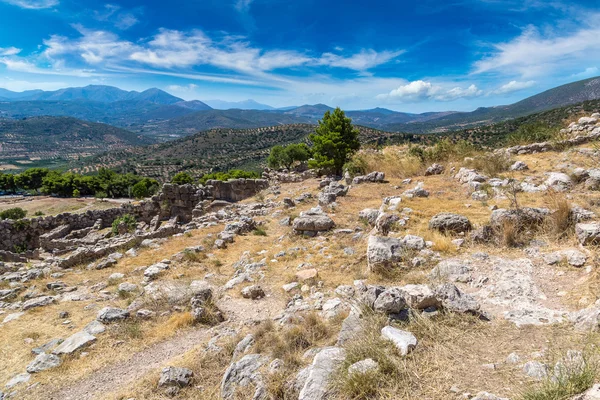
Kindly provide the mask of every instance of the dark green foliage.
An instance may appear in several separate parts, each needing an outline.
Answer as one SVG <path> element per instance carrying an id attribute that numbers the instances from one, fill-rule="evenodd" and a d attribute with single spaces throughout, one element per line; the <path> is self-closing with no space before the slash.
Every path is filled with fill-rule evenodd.
<path id="1" fill-rule="evenodd" d="M 134 185 L 132 189 L 132 194 L 136 199 L 140 199 L 152 196 L 158 191 L 159 185 L 157 181 L 153 179 L 148 178 L 144 178 Z"/>
<path id="2" fill-rule="evenodd" d="M 27 190 L 35 190 L 36 192 L 41 188 L 43 179 L 48 175 L 50 171 L 46 168 L 31 168 L 19 174 L 14 176 L 14 182 L 17 187 Z"/>
<path id="3" fill-rule="evenodd" d="M 152 179 L 144 178 L 131 174 L 119 174 L 111 170 L 103 168 L 98 173 L 98 175 L 81 175 L 69 172 L 63 173 L 56 171 L 51 171 L 42 179 L 41 191 L 46 194 L 56 195 L 63 197 L 70 197 L 89 196 L 118 198 L 135 196 L 133 189 L 138 182 L 143 182 L 144 187 L 150 192 L 157 190 L 158 186 L 158 182 Z"/>
<path id="4" fill-rule="evenodd" d="M 308 147 L 305 143 L 301 143 L 297 144 L 290 144 L 286 146 L 277 145 L 272 148 L 269 156 L 267 159 L 267 165 L 271 168 L 277 169 L 283 167 L 290 169 L 294 163 L 307 161 L 311 155 L 310 149 Z"/>
<path id="5" fill-rule="evenodd" d="M 8 192 L 13 193 L 16 191 L 16 187 L 14 177 L 15 176 L 11 174 L 7 174 L 0 172 L 0 191 L 4 191 Z"/>
<path id="6" fill-rule="evenodd" d="M 119 231 L 118 232 L 118 228 L 121 223 L 126 223 L 128 232 L 131 232 L 135 230 L 137 222 L 135 217 L 129 214 L 126 214 L 114 220 L 112 224 L 112 231 L 113 235 L 118 235 Z"/>
<path id="7" fill-rule="evenodd" d="M 45 214 L 44 212 L 40 211 L 36 211 L 34 214 L 34 216 L 44 216 Z"/>
<path id="8" fill-rule="evenodd" d="M 10 219 L 14 220 L 18 220 L 26 217 L 27 211 L 22 209 L 22 208 L 17 207 L 15 208 L 11 208 L 0 212 L 0 220 Z"/>
<path id="9" fill-rule="evenodd" d="M 216 172 L 204 175 L 199 179 L 199 183 L 204 185 L 209 180 L 215 180 L 226 181 L 230 179 L 238 179 L 242 178 L 247 179 L 257 179 L 261 177 L 258 173 L 251 171 L 247 171 L 235 169 L 227 172 Z"/>
<path id="10" fill-rule="evenodd" d="M 171 183 L 179 185 L 190 184 L 192 184 L 194 180 L 193 179 L 188 173 L 184 172 L 179 172 L 172 178 Z"/>
<path id="11" fill-rule="evenodd" d="M 353 126 L 350 118 L 346 117 L 344 112 L 338 107 L 332 113 L 328 111 L 324 115 L 323 119 L 319 121 L 319 126 L 316 128 L 315 133 L 310 135 L 309 138 L 312 142 L 313 159 L 309 161 L 309 166 L 338 174 L 342 173 L 343 166 L 360 147 L 360 143 L 358 139 L 359 131 Z"/>

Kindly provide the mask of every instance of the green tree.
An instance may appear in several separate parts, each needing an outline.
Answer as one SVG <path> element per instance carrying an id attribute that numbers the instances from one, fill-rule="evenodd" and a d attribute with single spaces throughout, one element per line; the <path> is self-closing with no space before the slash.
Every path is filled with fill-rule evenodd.
<path id="1" fill-rule="evenodd" d="M 313 154 L 313 159 L 309 161 L 310 168 L 317 168 L 340 175 L 343 170 L 343 166 L 360 147 L 358 136 L 359 132 L 352 124 L 351 119 L 345 116 L 345 113 L 338 107 L 332 113 L 328 111 L 325 113 L 323 119 L 319 121 L 319 125 L 314 132 L 309 137 L 313 144 L 312 150 Z"/>
<path id="2" fill-rule="evenodd" d="M 303 143 L 293 144 L 285 146 L 278 145 L 273 147 L 267 160 L 268 166 L 271 168 L 279 168 L 284 167 L 290 169 L 295 162 L 300 162 L 307 161 L 310 157 L 310 150 L 307 145 Z"/>
<path id="3" fill-rule="evenodd" d="M 193 183 L 193 179 L 190 175 L 185 172 L 180 172 L 173 176 L 171 183 L 179 185 L 187 184 L 191 184 Z"/>
<path id="4" fill-rule="evenodd" d="M 14 180 L 14 175 L 10 174 L 7 174 L 0 172 L 0 190 L 13 193 L 16 191 L 16 186 Z"/>
<path id="5" fill-rule="evenodd" d="M 153 179 L 148 178 L 144 178 L 134 185 L 132 189 L 132 194 L 135 198 L 140 199 L 152 196 L 158 191 L 159 185 L 157 181 Z"/>
<path id="6" fill-rule="evenodd" d="M 17 187 L 27 190 L 35 190 L 37 193 L 42 186 L 43 178 L 47 176 L 50 171 L 46 168 L 31 168 L 19 174 L 14 177 L 15 183 Z"/>

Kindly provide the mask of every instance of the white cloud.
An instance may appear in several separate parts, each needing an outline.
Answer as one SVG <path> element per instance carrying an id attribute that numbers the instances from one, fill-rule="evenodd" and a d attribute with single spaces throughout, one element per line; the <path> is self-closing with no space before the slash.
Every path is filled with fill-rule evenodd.
<path id="1" fill-rule="evenodd" d="M 55 6 L 59 4 L 59 0 L 0 0 L 5 3 L 17 6 L 22 8 L 29 9 L 41 9 L 50 8 Z"/>
<path id="2" fill-rule="evenodd" d="M 9 47 L 7 48 L 0 48 L 0 56 L 10 56 L 19 54 L 21 51 L 22 50 L 15 47 Z"/>
<path id="3" fill-rule="evenodd" d="M 361 52 L 347 57 L 330 53 L 324 53 L 319 61 L 320 64 L 328 66 L 346 68 L 358 71 L 364 71 L 386 63 L 404 53 L 404 51 L 389 51 L 377 52 L 374 50 L 363 50 Z"/>
<path id="4" fill-rule="evenodd" d="M 34 64 L 24 60 L 7 58 L 0 58 L 0 64 L 3 64 L 9 70 L 17 72 L 22 72 L 34 74 L 49 75 L 58 75 L 63 76 L 82 77 L 87 78 L 97 76 L 104 76 L 104 74 L 98 73 L 92 70 L 64 68 L 61 63 L 57 63 L 53 68 L 45 68 L 39 67 Z"/>
<path id="5" fill-rule="evenodd" d="M 591 22 L 598 17 L 593 16 L 580 24 L 584 26 L 576 31 L 568 33 L 546 31 L 542 35 L 536 28 L 531 26 L 524 30 L 521 35 L 508 42 L 495 44 L 492 54 L 474 63 L 474 73 L 498 72 L 506 74 L 519 74 L 523 77 L 533 77 L 555 72 L 559 70 L 577 68 L 583 63 L 589 64 L 600 60 L 600 29 L 597 24 Z"/>
<path id="6" fill-rule="evenodd" d="M 184 93 L 193 92 L 199 87 L 195 84 L 189 84 L 187 85 L 171 85 L 167 86 L 167 90 L 174 92 Z"/>
<path id="7" fill-rule="evenodd" d="M 240 12 L 248 12 L 251 4 L 254 1 L 252 0 L 237 0 L 234 6 L 235 6 L 235 9 Z"/>
<path id="8" fill-rule="evenodd" d="M 16 80 L 8 78 L 0 78 L 0 87 L 13 91 L 17 92 L 21 92 L 27 90 L 41 89 L 42 90 L 57 90 L 68 86 L 67 82 L 33 82 L 20 80 Z"/>
<path id="9" fill-rule="evenodd" d="M 506 94 L 511 93 L 532 87 L 537 83 L 533 80 L 527 81 L 515 81 L 513 80 L 503 85 L 491 93 L 496 94 Z"/>
<path id="10" fill-rule="evenodd" d="M 96 65 L 103 63 L 122 66 L 131 61 L 151 67 L 167 69 L 190 68 L 206 65 L 254 76 L 264 76 L 272 71 L 289 68 L 326 66 L 362 72 L 389 62 L 403 51 L 387 51 L 363 50 L 356 54 L 342 55 L 327 53 L 317 56 L 294 50 L 264 50 L 253 46 L 241 37 L 226 36 L 214 39 L 199 30 L 183 31 L 162 29 L 152 37 L 135 43 L 121 39 L 117 34 L 108 31 L 87 29 L 80 25 L 74 25 L 81 35 L 79 38 L 73 39 L 55 35 L 44 41 L 45 48 L 42 54 L 51 60 L 72 56 L 79 57 L 86 63 Z"/>
<path id="11" fill-rule="evenodd" d="M 429 100 L 446 101 L 450 101 L 462 98 L 469 98 L 481 96 L 484 93 L 474 84 L 464 88 L 458 86 L 450 88 L 439 85 L 435 85 L 430 82 L 421 80 L 417 80 L 400 86 L 386 94 L 380 94 L 376 97 L 381 100 L 398 100 L 404 102 L 415 102 Z"/>
<path id="12" fill-rule="evenodd" d="M 121 30 L 126 30 L 137 24 L 139 20 L 133 12 L 123 11 L 121 7 L 117 5 L 111 4 L 105 4 L 103 11 L 94 11 L 94 16 L 96 20 L 104 22 L 108 22 L 112 24 L 117 28 Z"/>
<path id="13" fill-rule="evenodd" d="M 597 67 L 589 67 L 584 70 L 584 71 L 577 73 L 571 75 L 571 78 L 578 79 L 584 79 L 597 76 L 600 75 L 600 69 Z"/>

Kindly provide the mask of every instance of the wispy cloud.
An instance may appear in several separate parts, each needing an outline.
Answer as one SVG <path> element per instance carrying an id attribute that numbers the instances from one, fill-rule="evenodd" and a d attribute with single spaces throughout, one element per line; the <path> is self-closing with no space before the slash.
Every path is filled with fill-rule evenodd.
<path id="1" fill-rule="evenodd" d="M 9 47 L 7 48 L 0 48 L 0 56 L 11 56 L 19 54 L 21 51 L 22 50 L 15 47 Z"/>
<path id="2" fill-rule="evenodd" d="M 129 11 L 123 10 L 121 6 L 116 5 L 112 4 L 106 4 L 102 10 L 94 12 L 94 16 L 96 20 L 104 22 L 109 22 L 117 28 L 121 30 L 126 30 L 139 23 L 139 19 L 136 15 L 140 11 Z"/>
<path id="3" fill-rule="evenodd" d="M 535 27 L 529 26 L 518 37 L 506 42 L 495 44 L 492 53 L 474 64 L 474 74 L 489 73 L 518 74 L 523 77 L 530 77 L 539 76 L 568 68 L 580 68 L 581 63 L 589 64 L 600 60 L 600 29 L 597 24 L 600 14 L 595 14 L 586 19 L 587 22 L 582 22 L 582 27 L 574 31 L 565 33 L 549 30 L 541 32 Z"/>
<path id="4" fill-rule="evenodd" d="M 507 94 L 522 90 L 533 87 L 537 83 L 533 80 L 529 81 L 515 81 L 513 80 L 503 85 L 490 93 L 495 94 Z"/>
<path id="5" fill-rule="evenodd" d="M 151 38 L 134 42 L 122 39 L 117 33 L 104 30 L 92 30 L 77 24 L 72 26 L 81 34 L 77 39 L 58 35 L 54 35 L 43 42 L 42 56 L 53 64 L 59 62 L 81 62 L 98 68 L 104 65 L 128 67 L 141 66 L 186 73 L 204 65 L 255 77 L 275 79 L 285 79 L 274 74 L 275 71 L 301 67 L 310 68 L 326 67 L 339 68 L 359 72 L 364 72 L 391 61 L 403 53 L 403 51 L 386 51 L 378 52 L 368 48 L 354 54 L 339 54 L 327 53 L 316 55 L 296 50 L 264 50 L 250 44 L 245 38 L 225 35 L 214 38 L 200 30 L 184 31 L 161 29 Z M 32 62 L 25 57 L 15 57 L 19 59 Z"/>
<path id="6" fill-rule="evenodd" d="M 42 9 L 51 8 L 59 4 L 59 0 L 0 0 L 2 2 L 13 5 L 23 8 L 28 9 Z"/>
<path id="7" fill-rule="evenodd" d="M 235 9 L 239 12 L 248 12 L 251 4 L 254 0 L 237 0 L 234 5 Z"/>
<path id="8" fill-rule="evenodd" d="M 417 80 L 400 86 L 388 93 L 380 94 L 376 97 L 381 100 L 385 100 L 407 102 L 416 102 L 429 100 L 446 101 L 450 101 L 462 98 L 471 98 L 483 95 L 483 91 L 473 84 L 465 88 L 458 86 L 451 87 L 434 84 L 430 82 L 421 80 Z"/>

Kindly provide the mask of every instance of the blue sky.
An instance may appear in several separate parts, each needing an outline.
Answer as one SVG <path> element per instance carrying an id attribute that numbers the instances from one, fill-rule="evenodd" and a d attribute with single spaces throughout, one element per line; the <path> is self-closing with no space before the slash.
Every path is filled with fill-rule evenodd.
<path id="1" fill-rule="evenodd" d="M 379 106 L 401 111 L 470 110 L 478 107 L 510 103 L 555 86 L 600 74 L 600 1 L 478 0 L 361 1 L 211 0 L 128 1 L 62 0 L 0 0 L 0 87 L 18 91 L 36 88 L 51 90 L 69 86 L 105 84 L 136 91 L 156 86 L 185 99 L 241 101 L 249 98 L 275 106 L 323 103 L 348 109 L 364 109 Z"/>

